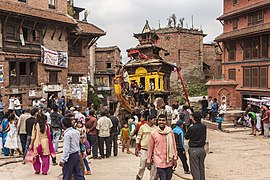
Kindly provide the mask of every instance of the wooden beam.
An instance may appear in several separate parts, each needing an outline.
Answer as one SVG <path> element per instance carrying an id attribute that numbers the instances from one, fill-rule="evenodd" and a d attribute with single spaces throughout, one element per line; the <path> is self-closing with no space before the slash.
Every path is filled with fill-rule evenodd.
<path id="1" fill-rule="evenodd" d="M 244 49 L 244 47 L 242 43 L 242 40 L 240 40 L 238 41 L 240 46 L 243 51 Z"/>
<path id="2" fill-rule="evenodd" d="M 57 27 L 56 25 L 53 33 L 51 37 L 51 39 L 52 41 L 54 37 L 58 27 L 58 24 Z"/>
<path id="3" fill-rule="evenodd" d="M 61 33 L 58 39 L 60 42 L 61 40 L 61 38 L 64 31 L 66 27 L 65 25 L 62 29 Z"/>
<path id="4" fill-rule="evenodd" d="M 67 31 L 67 35 L 65 39 L 65 42 L 67 42 L 70 36 L 71 32 L 71 30 L 69 28 Z"/>
<path id="5" fill-rule="evenodd" d="M 95 42 L 96 44 L 96 41 L 100 38 L 98 37 L 94 37 L 96 38 L 92 38 L 94 39 L 89 43 L 87 48 L 89 49 Z"/>
<path id="6" fill-rule="evenodd" d="M 75 40 L 74 40 L 72 44 L 69 48 L 73 47 L 78 40 L 81 36 L 80 34 L 79 36 L 77 36 Z"/>
<path id="7" fill-rule="evenodd" d="M 8 19 L 10 15 L 11 14 L 8 14 L 5 19 L 4 26 L 4 28 L 7 23 Z"/>
<path id="8" fill-rule="evenodd" d="M 31 35 L 32 35 L 34 30 L 36 26 L 37 20 L 36 20 L 31 31 Z"/>
<path id="9" fill-rule="evenodd" d="M 229 49 L 225 42 L 223 42 L 224 45 L 227 50 L 228 52 L 229 50 Z"/>
<path id="10" fill-rule="evenodd" d="M 45 30 L 43 34 L 43 37 L 44 39 L 47 32 L 47 30 L 49 26 L 49 24 L 47 24 L 45 28 Z"/>

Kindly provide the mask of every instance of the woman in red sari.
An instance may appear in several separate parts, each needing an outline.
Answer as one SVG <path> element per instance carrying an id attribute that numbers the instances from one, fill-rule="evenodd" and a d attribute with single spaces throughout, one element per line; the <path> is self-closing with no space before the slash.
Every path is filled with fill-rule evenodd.
<path id="1" fill-rule="evenodd" d="M 44 115 L 40 115 L 39 113 L 36 120 L 37 120 L 35 125 L 33 126 L 31 142 L 29 149 L 33 149 L 36 159 L 33 165 L 34 166 L 35 174 L 39 174 L 42 170 L 42 175 L 47 175 L 48 169 L 49 171 L 50 161 L 50 154 L 51 156 L 56 157 L 52 143 L 50 135 L 50 128 L 48 124 L 46 123 L 48 118 Z M 42 164 L 42 166 L 40 162 L 40 158 L 41 158 Z"/>

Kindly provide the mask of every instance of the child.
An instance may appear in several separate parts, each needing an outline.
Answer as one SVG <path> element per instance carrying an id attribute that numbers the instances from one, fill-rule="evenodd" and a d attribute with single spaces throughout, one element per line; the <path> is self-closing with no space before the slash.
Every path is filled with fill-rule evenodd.
<path id="1" fill-rule="evenodd" d="M 133 119 L 129 119 L 128 122 L 130 133 L 130 139 L 131 147 L 135 147 L 136 137 L 135 133 L 136 127 L 133 121 Z"/>
<path id="2" fill-rule="evenodd" d="M 222 130 L 222 126 L 221 128 L 222 125 L 222 123 L 223 117 L 222 119 L 223 115 L 224 114 L 219 114 L 217 119 L 218 125 L 218 129 L 221 130 Z"/>
<path id="3" fill-rule="evenodd" d="M 87 152 L 90 148 L 89 142 L 86 140 L 85 136 L 81 136 L 80 141 L 80 148 L 82 157 L 84 164 L 84 165 L 86 168 L 86 170 L 84 174 L 86 175 L 90 175 L 92 174 L 90 168 L 89 164 L 86 158 L 87 156 Z M 88 144 L 88 148 L 87 146 Z"/>
<path id="4" fill-rule="evenodd" d="M 181 120 L 180 120 L 176 122 L 176 127 L 173 129 L 177 150 L 178 155 L 181 160 L 184 170 L 185 175 L 186 174 L 190 174 L 189 167 L 187 163 L 186 150 L 185 152 L 184 142 L 184 138 L 183 123 L 185 123 Z"/>
<path id="5" fill-rule="evenodd" d="M 87 156 L 87 152 L 86 154 L 87 148 L 89 151 L 90 146 L 87 147 L 87 143 L 89 146 L 89 142 L 86 139 L 86 129 L 84 123 L 85 125 L 85 121 L 83 119 L 79 119 L 77 123 L 76 128 L 80 133 L 80 146 L 81 154 L 83 161 L 84 165 L 86 168 L 86 170 L 84 174 L 86 175 L 90 175 L 92 174 L 87 160 L 86 158 Z"/>
<path id="6" fill-rule="evenodd" d="M 129 130 L 128 125 L 129 124 L 125 123 L 123 128 L 121 130 L 120 136 L 122 140 L 122 151 L 123 153 L 126 145 L 127 148 L 127 154 L 130 154 L 129 150 L 130 138 L 130 128 Z"/>
<path id="7" fill-rule="evenodd" d="M 10 130 L 7 135 L 6 141 L 4 147 L 10 149 L 10 156 L 14 156 L 14 150 L 18 148 L 17 139 L 17 132 L 15 116 L 10 115 L 12 116 L 10 116 L 10 120 L 9 124 Z"/>

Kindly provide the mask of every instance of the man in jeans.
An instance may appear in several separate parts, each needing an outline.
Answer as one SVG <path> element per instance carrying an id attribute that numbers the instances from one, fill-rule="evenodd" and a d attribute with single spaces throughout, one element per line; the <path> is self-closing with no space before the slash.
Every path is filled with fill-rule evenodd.
<path id="1" fill-rule="evenodd" d="M 110 120 L 111 120 L 113 125 L 111 129 L 111 135 L 110 144 L 111 144 L 110 146 L 112 147 L 112 142 L 113 144 L 113 150 L 114 156 L 117 156 L 118 152 L 118 143 L 117 143 L 119 132 L 120 134 L 120 124 L 118 119 L 115 115 L 114 117 L 114 111 L 110 110 Z M 111 155 L 111 152 L 109 152 L 109 155 Z"/>
<path id="2" fill-rule="evenodd" d="M 98 157 L 98 139 L 96 125 L 97 127 L 97 120 L 95 116 L 95 110 L 91 109 L 89 112 L 89 116 L 86 119 L 86 124 L 85 124 L 87 132 L 87 139 L 90 144 L 90 146 L 92 149 L 92 153 L 93 159 L 97 159 Z"/>
<path id="3" fill-rule="evenodd" d="M 18 128 L 18 132 L 19 134 L 22 147 L 23 155 L 23 160 L 25 156 L 26 143 L 27 139 L 26 124 L 26 120 L 30 118 L 31 117 L 30 110 L 28 107 L 25 111 L 25 113 L 20 116 L 17 127 Z"/>
<path id="4" fill-rule="evenodd" d="M 98 120 L 96 129 L 99 130 L 98 137 L 99 150 L 101 157 L 101 158 L 105 158 L 104 149 L 104 141 L 106 145 L 106 158 L 109 158 L 110 154 L 110 148 L 111 150 L 110 143 L 110 131 L 113 125 L 111 121 L 107 116 L 106 118 L 106 111 L 104 110 L 100 112 L 101 117 Z"/>
<path id="5" fill-rule="evenodd" d="M 62 117 L 59 113 L 58 111 L 58 107 L 59 106 L 55 105 L 53 107 L 53 112 L 51 114 L 51 122 L 53 134 L 53 137 L 54 149 L 56 153 L 58 150 L 58 146 L 59 138 L 61 134 L 60 125 L 61 127 L 61 121 L 60 121 Z"/>

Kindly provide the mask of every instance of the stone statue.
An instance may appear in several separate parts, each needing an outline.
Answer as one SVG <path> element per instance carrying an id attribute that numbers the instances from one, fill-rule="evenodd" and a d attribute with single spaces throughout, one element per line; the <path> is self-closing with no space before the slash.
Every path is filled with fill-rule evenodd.
<path id="1" fill-rule="evenodd" d="M 177 23 L 177 18 L 175 14 L 172 14 L 171 17 L 173 25 L 173 27 L 176 27 Z"/>
<path id="2" fill-rule="evenodd" d="M 181 29 L 182 28 L 183 28 L 185 18 L 184 17 L 179 19 Z"/>
<path id="3" fill-rule="evenodd" d="M 168 27 L 172 27 L 172 20 L 170 16 L 167 20 L 168 20 Z"/>
<path id="4" fill-rule="evenodd" d="M 84 12 L 84 16 L 83 21 L 87 22 L 88 15 L 90 14 L 90 11 L 86 10 Z"/>

